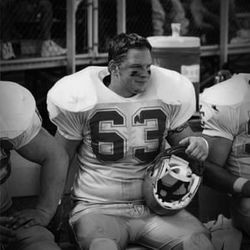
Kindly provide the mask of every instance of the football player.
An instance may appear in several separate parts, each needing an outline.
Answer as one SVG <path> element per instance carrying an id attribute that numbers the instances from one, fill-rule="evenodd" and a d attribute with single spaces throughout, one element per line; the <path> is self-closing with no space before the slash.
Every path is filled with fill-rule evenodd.
<path id="1" fill-rule="evenodd" d="M 0 213 L 0 243 L 1 249 L 30 250 L 60 250 L 55 242 L 52 233 L 45 228 L 53 216 L 55 212 L 64 187 L 68 159 L 64 150 L 48 132 L 41 127 L 41 119 L 36 108 L 35 101 L 31 93 L 25 88 L 13 82 L 0 81 Z M 16 210 L 18 209 L 12 202 L 8 192 L 8 185 L 7 180 L 11 173 L 10 152 L 15 149 L 19 154 L 28 160 L 35 162 L 41 165 L 41 177 L 40 194 L 36 206 L 32 209 Z"/>
<path id="2" fill-rule="evenodd" d="M 205 137 L 209 142 L 210 146 L 210 150 L 208 158 L 205 164 L 205 174 L 204 179 L 206 183 L 212 187 L 225 192 L 231 195 L 231 209 L 232 219 L 235 226 L 242 230 L 250 236 L 250 146 L 250 87 L 249 83 L 250 79 L 250 74 L 234 74 L 232 77 L 205 90 L 201 95 L 200 101 L 201 103 L 201 111 L 204 128 L 203 133 Z"/>
<path id="3" fill-rule="evenodd" d="M 152 66 L 151 47 L 148 40 L 136 34 L 122 34 L 117 35 L 111 42 L 109 49 L 108 68 L 91 66 L 59 80 L 48 93 L 47 101 L 50 118 L 56 125 L 58 130 L 56 137 L 65 147 L 71 159 L 77 153 L 78 165 L 78 171 L 74 182 L 72 195 L 74 206 L 71 213 L 70 222 L 76 236 L 76 240 L 81 248 L 94 250 L 105 249 L 110 250 L 125 249 L 128 242 L 134 242 L 147 247 L 155 249 L 214 249 L 209 239 L 209 234 L 203 226 L 194 216 L 183 210 L 171 216 L 160 216 L 155 214 L 146 206 L 142 191 L 142 186 L 146 170 L 158 154 L 167 146 L 166 136 L 170 145 L 187 145 L 186 152 L 190 157 L 203 161 L 207 156 L 208 152 L 207 142 L 201 137 L 190 136 L 191 129 L 185 124 L 195 111 L 195 93 L 191 82 L 179 73 L 158 67 Z"/>

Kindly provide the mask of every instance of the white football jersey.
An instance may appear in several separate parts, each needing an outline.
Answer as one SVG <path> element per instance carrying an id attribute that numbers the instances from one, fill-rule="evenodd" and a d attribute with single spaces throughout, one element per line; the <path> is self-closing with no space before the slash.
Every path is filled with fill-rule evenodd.
<path id="1" fill-rule="evenodd" d="M 250 83 L 249 85 L 250 78 L 250 74 L 236 74 L 229 79 L 213 86 L 205 90 L 200 96 L 201 112 L 203 119 L 204 128 L 203 133 L 210 136 L 218 136 L 226 138 L 233 141 L 232 149 L 227 164 L 231 172 L 235 175 L 244 177 L 250 179 Z"/>
<path id="2" fill-rule="evenodd" d="M 6 187 L 6 183 L 5 183 L 11 172 L 10 151 L 18 149 L 25 145 L 30 141 L 37 135 L 41 128 L 41 120 L 36 111 L 35 101 L 31 93 L 25 88 L 15 83 L 11 82 L 4 81 L 0 81 L 0 210 L 3 211 L 7 209 L 10 204 L 10 201 L 8 196 Z"/>
<path id="3" fill-rule="evenodd" d="M 165 138 L 170 130 L 177 128 L 188 120 L 195 111 L 195 93 L 192 83 L 179 73 L 154 66 L 152 66 L 150 83 L 146 91 L 129 98 L 121 97 L 104 85 L 103 78 L 108 75 L 107 67 L 88 67 L 72 75 L 64 77 L 55 84 L 48 94 L 47 102 L 50 118 L 57 126 L 60 133 L 66 138 L 72 140 L 82 140 L 78 153 L 79 170 L 75 179 L 73 195 L 77 199 L 83 200 L 94 203 L 109 203 L 142 200 L 142 182 L 146 168 L 165 145 Z"/>

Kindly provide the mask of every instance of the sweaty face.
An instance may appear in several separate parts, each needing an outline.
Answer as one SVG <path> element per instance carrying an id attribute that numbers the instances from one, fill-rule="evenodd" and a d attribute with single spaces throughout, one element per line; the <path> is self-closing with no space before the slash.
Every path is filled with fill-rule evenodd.
<path id="1" fill-rule="evenodd" d="M 124 96 L 129 97 L 145 91 L 146 88 L 148 84 L 150 78 L 151 72 L 150 68 L 152 63 L 152 59 L 150 51 L 147 49 L 130 49 L 127 54 L 127 56 L 125 60 L 120 64 L 119 68 L 120 86 L 123 90 Z"/>

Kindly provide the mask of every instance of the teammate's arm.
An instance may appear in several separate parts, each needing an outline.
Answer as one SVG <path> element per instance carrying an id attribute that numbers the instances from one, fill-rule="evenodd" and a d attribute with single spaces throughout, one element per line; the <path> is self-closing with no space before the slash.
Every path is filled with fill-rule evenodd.
<path id="1" fill-rule="evenodd" d="M 68 157 L 65 151 L 54 138 L 46 130 L 42 128 L 39 132 L 29 143 L 17 150 L 18 153 L 28 160 L 35 162 L 41 165 L 40 182 L 40 192 L 37 204 L 35 209 L 26 209 L 19 212 L 15 214 L 16 221 L 16 228 L 24 224 L 27 226 L 38 224 L 45 226 L 47 225 L 55 213 L 64 188 L 65 182 L 68 166 Z"/>
<path id="2" fill-rule="evenodd" d="M 237 193 L 246 197 L 250 197 L 250 181 L 243 181 L 236 176 L 227 171 L 226 161 L 231 151 L 232 141 L 228 139 L 220 137 L 212 137 L 204 135 L 209 143 L 210 149 L 209 155 L 207 159 L 204 164 L 205 165 L 204 178 L 204 183 L 209 186 L 216 189 L 224 192 L 233 194 Z"/>

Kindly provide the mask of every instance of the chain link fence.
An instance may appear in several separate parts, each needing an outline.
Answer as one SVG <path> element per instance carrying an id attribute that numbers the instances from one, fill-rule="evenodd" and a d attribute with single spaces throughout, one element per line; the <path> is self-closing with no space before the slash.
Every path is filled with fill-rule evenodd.
<path id="1" fill-rule="evenodd" d="M 64 55 L 66 52 L 66 0 L 0 0 L 1 14 L 0 35 L 1 43 L 1 55 L 2 59 L 8 59 L 31 56 L 43 57 Z M 201 38 L 201 45 L 210 45 L 219 44 L 220 38 L 220 9 L 221 1 L 215 0 L 126 0 L 126 31 L 139 33 L 143 36 L 162 35 L 171 35 L 171 23 L 181 23 L 180 35 L 189 36 L 197 36 Z M 117 33 L 117 0 L 98 0 L 96 8 L 93 7 L 93 1 L 87 0 L 71 0 L 75 2 L 76 53 L 81 54 L 88 53 L 95 45 L 100 53 L 107 52 L 108 41 Z M 250 44 L 250 1 L 246 0 L 230 0 L 229 13 L 229 24 L 228 41 L 233 44 L 246 43 Z M 98 19 L 96 23 L 93 20 L 95 10 L 98 14 Z M 97 41 L 91 39 L 95 31 L 97 34 Z"/>
<path id="2" fill-rule="evenodd" d="M 66 31 L 67 5 L 67 0 L 0 0 L 0 30 L 1 60 L 5 60 L 11 65 L 11 59 L 35 58 L 35 61 L 45 61 L 49 57 L 65 55 L 66 41 L 66 34 L 71 31 Z M 172 35 L 171 22 L 181 23 L 180 35 L 185 36 L 195 36 L 200 37 L 202 46 L 218 45 L 220 38 L 220 3 L 225 0 L 126 0 L 126 31 L 138 33 L 143 36 L 161 35 L 168 36 Z M 98 0 L 96 8 L 93 4 L 95 0 L 70 0 L 75 2 L 75 14 L 76 42 L 75 47 L 77 55 L 86 55 L 92 51 L 96 45 L 97 52 L 94 56 L 98 57 L 100 53 L 107 53 L 109 39 L 117 34 L 118 19 L 117 12 L 117 2 L 123 0 Z M 43 117 L 45 125 L 54 133 L 54 129 L 47 116 L 45 98 L 47 91 L 57 79 L 66 74 L 65 67 L 54 67 L 48 68 L 44 66 L 42 71 L 38 66 L 35 70 L 14 71 L 7 71 L 1 74 L 2 79 L 22 82 L 29 86 L 38 101 L 39 110 Z M 229 32 L 228 42 L 232 45 L 250 45 L 250 0 L 230 0 L 229 17 Z M 212 83 L 213 76 L 221 69 L 219 53 L 215 52 L 200 58 L 200 90 Z M 223 66 L 229 69 L 233 72 L 243 72 L 250 73 L 250 54 L 244 53 L 238 50 L 228 56 L 228 65 Z M 96 21 L 94 14 L 98 13 Z M 84 66 L 79 64 L 79 70 Z M 93 35 L 97 35 L 96 40 Z"/>
<path id="3" fill-rule="evenodd" d="M 31 56 L 43 57 L 56 56 L 66 54 L 65 44 L 66 32 L 66 0 L 59 1 L 53 0 L 1 0 L 0 4 L 1 10 L 0 20 L 1 22 L 0 28 L 1 42 L 1 57 L 6 60 L 15 58 Z"/>

